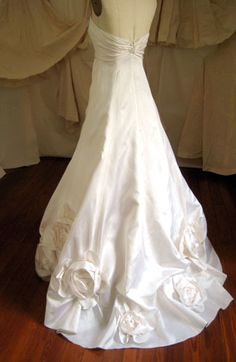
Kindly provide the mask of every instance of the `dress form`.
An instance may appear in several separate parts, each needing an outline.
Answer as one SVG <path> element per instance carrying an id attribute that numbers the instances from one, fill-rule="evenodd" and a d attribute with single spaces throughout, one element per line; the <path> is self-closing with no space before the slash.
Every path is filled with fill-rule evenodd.
<path id="1" fill-rule="evenodd" d="M 149 32 L 150 28 L 155 12 L 157 4 L 157 0 L 102 0 L 102 8 L 101 15 L 97 16 L 94 11 L 93 7 L 91 2 L 92 14 L 92 18 L 96 25 L 105 31 L 122 38 L 125 38 L 133 42 L 139 38 L 143 35 Z"/>

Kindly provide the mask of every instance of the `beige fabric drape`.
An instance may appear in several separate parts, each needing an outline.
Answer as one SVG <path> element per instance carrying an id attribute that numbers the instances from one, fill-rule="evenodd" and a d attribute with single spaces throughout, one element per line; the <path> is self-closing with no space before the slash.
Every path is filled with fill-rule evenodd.
<path id="1" fill-rule="evenodd" d="M 181 157 L 194 159 L 194 158 L 202 157 L 202 166 L 204 170 L 211 171 L 225 175 L 236 173 L 236 32 L 232 37 L 220 45 L 215 53 L 212 54 L 205 59 L 200 70 L 195 79 L 193 90 L 189 104 L 185 123 L 181 135 L 177 154 Z"/>
<path id="2" fill-rule="evenodd" d="M 85 50 L 77 49 L 66 56 L 58 65 L 60 70 L 59 81 L 59 87 L 57 101 L 58 114 L 66 120 L 67 120 L 66 125 L 67 129 L 73 131 L 73 122 L 78 122 L 82 124 L 85 117 L 85 112 L 87 105 L 89 94 L 89 89 L 91 81 L 91 73 L 94 56 L 94 50 L 89 37 L 87 40 L 87 46 Z"/>
<path id="3" fill-rule="evenodd" d="M 184 126 L 195 80 L 202 66 L 203 59 L 216 51 L 218 46 L 214 46 L 195 49 L 187 49 L 171 48 L 164 46 L 159 46 L 155 47 L 149 47 L 146 52 L 144 60 L 145 68 L 150 86 L 159 111 L 164 128 L 171 142 L 172 147 L 176 153 L 178 146 L 183 126 Z"/>
<path id="4" fill-rule="evenodd" d="M 0 78 L 15 79 L 22 79 L 43 72 L 52 66 L 64 57 L 70 50 L 76 46 L 83 46 L 84 35 L 87 29 L 90 12 L 89 1 L 57 0 L 0 0 L 0 50 L 1 54 L 0 61 Z"/>
<path id="5" fill-rule="evenodd" d="M 60 88 L 60 75 L 64 68 L 58 64 L 47 71 L 35 82 L 29 84 L 25 84 L 21 87 L 0 87 L 0 166 L 5 169 L 36 164 L 40 161 L 40 156 L 71 157 L 73 153 L 79 137 L 79 132 L 81 124 L 78 122 L 73 122 L 73 128 L 67 129 L 71 123 L 58 115 L 58 95 Z M 83 114 L 84 109 L 79 109 L 79 114 Z M 84 89 L 90 85 L 84 84 Z"/>
<path id="6" fill-rule="evenodd" d="M 186 48 L 197 48 L 209 45 L 219 44 L 232 35 L 236 29 L 236 0 L 158 0 L 156 14 L 152 26 L 150 35 L 149 44 L 156 44 L 160 43 L 164 45 L 173 45 Z"/>

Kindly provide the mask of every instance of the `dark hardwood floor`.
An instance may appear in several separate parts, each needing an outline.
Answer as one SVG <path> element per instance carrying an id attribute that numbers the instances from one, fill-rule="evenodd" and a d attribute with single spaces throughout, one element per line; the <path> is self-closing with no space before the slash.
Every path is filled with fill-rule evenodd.
<path id="1" fill-rule="evenodd" d="M 184 342 L 167 347 L 154 349 L 92 350 L 84 349 L 71 343 L 43 325 L 47 283 L 40 280 L 34 272 L 34 255 L 39 236 L 38 231 L 40 221 L 47 203 L 64 171 L 69 160 L 52 158 L 44 158 L 38 165 L 11 170 L 0 182 L 0 275 L 1 279 L 0 290 L 0 361 L 24 362 L 31 361 L 59 362 L 63 361 L 100 362 L 167 362 L 198 361 L 231 362 L 236 361 L 236 312 L 235 301 L 224 311 L 220 310 L 215 320 L 201 333 L 197 336 Z M 236 298 L 236 176 L 221 176 L 194 169 L 181 168 L 183 175 L 193 191 L 203 206 L 208 224 L 208 235 L 220 258 L 224 271 L 228 276 L 225 285 L 226 289 Z"/>

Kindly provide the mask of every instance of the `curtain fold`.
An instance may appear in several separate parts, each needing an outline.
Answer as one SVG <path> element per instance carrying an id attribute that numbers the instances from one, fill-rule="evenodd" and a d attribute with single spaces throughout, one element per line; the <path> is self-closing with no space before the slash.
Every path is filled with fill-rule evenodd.
<path id="1" fill-rule="evenodd" d="M 201 157 L 203 170 L 210 171 L 224 175 L 236 173 L 236 32 L 228 40 L 218 46 L 217 51 L 206 57 L 203 62 L 200 71 L 196 75 L 186 118 L 178 146 L 177 155 L 184 158 L 192 159 Z"/>
<path id="2" fill-rule="evenodd" d="M 149 41 L 149 45 L 156 45 L 159 43 L 166 45 L 187 48 L 197 48 L 205 46 L 219 44 L 231 36 L 236 30 L 236 0 L 159 0 L 156 13 L 154 19 L 151 29 Z"/>
<path id="3" fill-rule="evenodd" d="M 0 78 L 13 79 L 23 79 L 43 72 L 55 64 L 60 60 L 73 48 L 83 43 L 86 34 L 91 8 L 88 0 L 78 2 L 70 0 L 66 1 L 30 0 L 1 0 L 0 5 L 0 50 L 1 54 L 0 61 Z"/>

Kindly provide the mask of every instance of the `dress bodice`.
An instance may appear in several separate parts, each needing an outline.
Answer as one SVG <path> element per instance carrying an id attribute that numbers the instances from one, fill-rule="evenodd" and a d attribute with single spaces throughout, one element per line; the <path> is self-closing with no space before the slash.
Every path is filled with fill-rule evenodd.
<path id="1" fill-rule="evenodd" d="M 147 42 L 149 37 L 149 33 L 145 34 L 138 39 L 132 42 L 130 40 L 112 34 L 105 31 L 96 25 L 91 16 L 90 18 L 88 32 L 93 44 L 95 51 L 95 59 L 106 61 L 116 61 L 125 57 L 130 56 L 134 57 L 138 59 L 142 59 Z"/>

